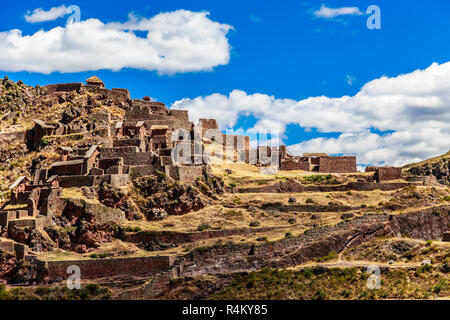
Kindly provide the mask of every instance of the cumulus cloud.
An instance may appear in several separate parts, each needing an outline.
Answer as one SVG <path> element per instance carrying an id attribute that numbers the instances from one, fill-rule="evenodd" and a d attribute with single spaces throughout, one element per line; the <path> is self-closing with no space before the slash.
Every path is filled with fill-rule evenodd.
<path id="1" fill-rule="evenodd" d="M 322 18 L 334 18 L 338 16 L 347 15 L 361 15 L 363 14 L 358 7 L 351 7 L 331 8 L 327 7 L 324 3 L 319 10 L 313 12 L 314 16 Z"/>
<path id="2" fill-rule="evenodd" d="M 31 35 L 23 35 L 21 30 L 12 30 L 0 33 L 0 70 L 16 72 L 21 71 L 37 72 L 48 74 L 54 72 L 73 72 L 92 71 L 101 69 L 118 70 L 125 68 L 131 68 L 155 71 L 162 74 L 168 74 L 199 71 L 210 71 L 216 66 L 228 64 L 230 57 L 230 45 L 226 36 L 232 26 L 210 20 L 208 12 L 193 12 L 185 10 L 178 10 L 173 12 L 161 13 L 149 19 L 131 16 L 126 23 L 104 23 L 97 19 L 93 19 L 69 24 L 64 27 L 57 27 L 47 31 L 41 30 Z M 139 37 L 134 31 L 147 31 L 147 37 Z"/>
<path id="3" fill-rule="evenodd" d="M 32 12 L 29 11 L 25 16 L 25 20 L 30 23 L 36 23 L 56 20 L 57 19 L 63 17 L 70 12 L 69 8 L 68 8 L 64 5 L 62 5 L 58 7 L 54 7 L 46 11 L 41 8 L 36 9 Z"/>
<path id="4" fill-rule="evenodd" d="M 304 128 L 315 128 L 322 133 L 341 133 L 337 138 L 318 138 L 298 143 L 288 147 L 293 153 L 298 154 L 305 152 L 326 152 L 330 154 L 356 154 L 360 164 L 377 164 L 400 165 L 420 160 L 449 151 L 450 131 L 450 62 L 443 64 L 434 63 L 426 69 L 390 78 L 385 76 L 366 83 L 356 95 L 331 98 L 325 96 L 308 98 L 303 100 L 281 99 L 265 94 L 249 94 L 240 90 L 234 90 L 227 96 L 218 94 L 192 99 L 183 99 L 174 103 L 171 108 L 189 110 L 193 121 L 205 116 L 217 119 L 221 128 L 234 127 L 241 116 L 253 116 L 257 121 L 253 129 L 266 129 L 277 128 L 283 134 L 288 124 L 296 124 Z"/>

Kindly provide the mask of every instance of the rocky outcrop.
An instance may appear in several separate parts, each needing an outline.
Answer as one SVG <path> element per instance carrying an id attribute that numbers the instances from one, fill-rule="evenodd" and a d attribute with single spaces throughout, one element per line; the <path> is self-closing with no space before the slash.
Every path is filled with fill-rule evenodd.
<path id="1" fill-rule="evenodd" d="M 13 255 L 7 253 L 0 250 L 0 280 L 4 279 L 5 280 L 9 278 L 15 273 L 18 266 L 18 263 L 16 259 Z"/>
<path id="2" fill-rule="evenodd" d="M 155 209 L 164 210 L 167 214 L 178 215 L 185 214 L 193 211 L 197 211 L 212 203 L 212 200 L 217 199 L 217 194 L 223 193 L 223 183 L 221 179 L 213 176 L 205 169 L 203 176 L 197 178 L 196 182 L 182 184 L 165 175 L 164 173 L 158 172 L 154 175 L 135 179 L 133 182 L 136 194 L 136 201 L 142 213 L 150 220 L 161 219 L 165 215 L 155 214 Z"/>
<path id="3" fill-rule="evenodd" d="M 430 161 L 426 163 L 417 165 L 413 165 L 409 166 L 406 172 L 414 176 L 428 176 L 433 175 L 439 182 L 443 184 L 450 185 L 450 152 L 448 154 L 434 161 Z"/>
<path id="4" fill-rule="evenodd" d="M 116 208 L 121 210 L 125 213 L 127 220 L 140 220 L 142 217 L 139 211 L 139 209 L 129 196 L 119 188 L 110 185 L 105 183 L 101 185 L 98 195 L 99 201 L 104 205 L 111 208 Z"/>
<path id="5" fill-rule="evenodd" d="M 37 252 L 50 251 L 55 247 L 51 240 L 45 235 L 43 230 L 37 229 L 30 227 L 18 227 L 14 226 L 8 229 L 8 237 L 13 240 L 20 243 L 27 245 L 32 251 Z"/>
<path id="6" fill-rule="evenodd" d="M 67 203 L 60 217 L 55 215 L 54 220 L 56 226 L 49 226 L 45 228 L 50 238 L 61 248 L 66 250 L 69 249 L 80 253 L 84 253 L 98 247 L 103 243 L 110 242 L 114 239 L 119 229 L 119 224 L 125 220 L 125 216 L 124 212 L 118 209 L 109 208 L 100 204 L 93 203 L 80 199 L 66 199 Z"/>

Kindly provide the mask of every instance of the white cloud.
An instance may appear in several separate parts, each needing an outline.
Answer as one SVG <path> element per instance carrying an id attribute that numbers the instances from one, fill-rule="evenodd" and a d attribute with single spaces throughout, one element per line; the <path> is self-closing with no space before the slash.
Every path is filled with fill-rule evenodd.
<path id="1" fill-rule="evenodd" d="M 290 99 L 280 99 L 264 94 L 249 94 L 240 90 L 234 90 L 227 96 L 218 94 L 192 99 L 183 99 L 174 103 L 172 108 L 189 110 L 193 121 L 197 121 L 200 117 L 216 118 L 222 129 L 235 126 L 240 116 L 252 116 L 258 121 L 253 128 L 278 128 L 283 135 L 288 124 L 296 124 L 304 128 L 316 128 L 318 132 L 326 133 L 337 132 L 342 134 L 337 138 L 319 138 L 301 142 L 288 148 L 297 154 L 308 152 L 326 152 L 330 154 L 357 154 L 359 164 L 384 164 L 401 165 L 444 153 L 450 149 L 450 62 L 443 64 L 434 63 L 428 68 L 390 78 L 385 76 L 367 83 L 362 88 L 355 96 L 344 96 L 339 98 L 313 97 L 298 101 Z"/>
<path id="2" fill-rule="evenodd" d="M 363 14 L 358 7 L 351 7 L 331 8 L 327 7 L 324 3 L 319 10 L 313 12 L 313 13 L 316 17 L 325 18 L 334 18 L 338 16 L 345 15 L 361 15 Z"/>
<path id="3" fill-rule="evenodd" d="M 96 19 L 91 19 L 45 31 L 41 30 L 31 35 L 23 35 L 21 30 L 12 30 L 0 33 L 0 70 L 16 72 L 23 71 L 44 73 L 59 72 L 73 72 L 92 71 L 102 69 L 119 70 L 123 68 L 131 68 L 155 71 L 166 74 L 199 71 L 209 71 L 215 66 L 228 64 L 230 57 L 230 46 L 226 35 L 232 27 L 210 20 L 208 12 L 193 12 L 185 10 L 178 10 L 173 12 L 161 13 L 149 19 L 131 16 L 126 23 L 104 23 Z M 139 37 L 133 31 L 147 31 L 147 37 Z"/>
<path id="4" fill-rule="evenodd" d="M 69 13 L 69 12 L 68 8 L 64 5 L 62 5 L 58 7 L 54 7 L 47 11 L 46 11 L 41 8 L 35 9 L 31 14 L 30 10 L 25 16 L 25 20 L 30 23 L 36 23 L 41 22 L 52 21 L 62 17 Z"/>
<path id="5" fill-rule="evenodd" d="M 345 79 L 348 85 L 352 86 L 356 81 L 356 78 L 348 74 L 346 76 L 345 74 Z"/>

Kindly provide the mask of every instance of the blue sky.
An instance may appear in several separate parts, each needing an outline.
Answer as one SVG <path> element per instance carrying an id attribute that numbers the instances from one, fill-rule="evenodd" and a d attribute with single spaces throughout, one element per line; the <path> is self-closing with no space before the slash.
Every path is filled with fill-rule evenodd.
<path id="1" fill-rule="evenodd" d="M 209 36 L 228 43 L 229 47 L 218 46 L 217 52 L 211 47 L 206 47 L 211 53 L 211 61 L 205 62 L 205 52 L 200 53 L 193 67 L 186 71 L 182 66 L 195 57 L 197 48 L 185 48 L 195 54 L 191 59 L 183 60 L 169 71 L 155 67 L 125 67 L 118 70 L 92 70 L 95 59 L 71 73 L 63 67 L 60 71 L 48 73 L 32 72 L 34 67 L 23 67 L 24 71 L 14 73 L 8 55 L 0 53 L 0 72 L 31 85 L 83 81 L 92 74 L 96 74 L 110 87 L 127 87 L 136 99 L 148 95 L 175 108 L 185 108 L 198 113 L 207 111 L 207 115 L 222 121 L 221 126 L 247 129 L 264 124 L 281 128 L 283 140 L 296 154 L 321 148 L 332 154 L 356 154 L 360 159 L 359 164 L 403 164 L 447 151 L 449 133 L 443 124 L 433 124 L 448 117 L 448 105 L 444 102 L 435 119 L 427 119 L 429 126 L 419 125 L 415 120 L 427 111 L 399 127 L 394 123 L 401 122 L 393 116 L 391 121 L 374 119 L 381 116 L 389 118 L 389 110 L 381 106 L 388 102 L 381 99 L 382 94 L 375 94 L 380 99 L 373 103 L 373 109 L 361 115 L 359 101 L 343 102 L 334 98 L 357 95 L 365 84 L 385 76 L 396 79 L 402 74 L 412 75 L 411 83 L 437 76 L 442 70 L 433 71 L 428 69 L 432 63 L 445 70 L 450 54 L 450 43 L 447 39 L 450 31 L 450 2 L 446 1 L 335 1 L 234 1 L 114 1 L 93 1 L 29 1 L 9 2 L 0 13 L 0 48 L 5 40 L 1 35 L 14 29 L 22 30 L 22 36 L 32 35 L 41 30 L 48 31 L 59 26 L 64 28 L 68 15 L 52 21 L 30 23 L 25 20 L 24 15 L 38 8 L 45 10 L 62 5 L 78 5 L 81 10 L 81 20 L 96 19 L 105 24 L 116 22 L 124 23 L 129 20 L 129 13 L 148 19 L 163 13 L 184 9 L 190 12 L 209 11 L 204 27 L 209 28 L 209 21 L 222 25 L 222 30 L 213 30 Z M 368 30 L 366 9 L 375 3 L 381 10 L 381 30 Z M 324 17 L 317 14 L 322 5 L 328 8 L 357 7 L 360 13 Z M 410 84 L 398 79 L 404 86 L 397 92 L 388 92 L 392 96 L 403 96 L 408 103 L 401 103 L 397 115 L 418 107 L 405 94 Z M 429 108 L 433 99 L 445 99 L 438 95 L 447 88 L 438 85 L 423 93 L 421 102 Z M 263 99 L 264 107 L 237 107 L 241 99 Z M 270 111 L 281 104 L 278 114 L 285 108 L 291 110 L 287 114 L 290 119 L 278 119 Z M 308 101 L 309 97 L 325 96 L 327 101 Z M 231 100 L 231 93 L 237 90 L 246 94 Z M 366 124 L 364 126 L 338 125 L 353 121 Z M 357 147 L 369 145 L 364 139 L 376 139 L 371 148 Z M 41 60 L 23 57 L 31 64 L 39 64 Z M 136 36 L 146 38 L 147 31 L 135 31 Z M 351 135 L 355 148 L 349 148 L 348 137 L 343 135 Z M 175 47 L 177 59 L 186 49 Z M 413 72 L 418 69 L 430 72 L 416 76 Z M 320 115 L 313 116 L 319 109 L 325 120 L 319 124 Z M 390 88 L 397 88 L 397 84 L 385 81 Z M 365 95 L 372 97 L 373 90 L 363 91 Z M 219 101 L 207 98 L 216 93 Z M 437 128 L 441 131 L 433 136 L 432 130 Z M 421 130 L 422 136 L 411 137 Z M 335 110 L 345 111 L 343 116 Z M 223 104 L 216 109 L 215 103 Z M 82 45 L 75 50 L 84 50 Z M 372 82 L 372 87 L 381 87 Z M 405 150 L 399 151 L 400 144 Z"/>

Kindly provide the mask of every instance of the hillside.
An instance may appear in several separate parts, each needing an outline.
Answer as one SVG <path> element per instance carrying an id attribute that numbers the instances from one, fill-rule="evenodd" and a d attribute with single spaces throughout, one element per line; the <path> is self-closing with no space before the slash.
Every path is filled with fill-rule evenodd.
<path id="1" fill-rule="evenodd" d="M 66 84 L 34 88 L 5 78 L 0 84 L 0 298 L 68 299 L 222 299 L 438 299 L 450 297 L 448 278 L 450 259 L 450 188 L 443 184 L 409 178 L 433 175 L 441 182 L 449 182 L 449 154 L 402 168 L 378 168 L 376 172 L 357 173 L 355 158 L 320 155 L 296 158 L 286 155 L 277 171 L 267 174 L 267 165 L 260 161 L 254 164 L 249 160 L 252 149 L 241 162 L 234 144 L 230 158 L 223 159 L 224 146 L 216 139 L 206 137 L 187 142 L 177 128 L 186 129 L 189 137 L 208 128 L 217 130 L 215 121 L 204 119 L 198 124 L 190 123 L 187 112 L 166 109 L 165 105 L 147 98 L 133 100 L 126 89 L 107 89 L 102 85 Z M 171 156 L 178 145 L 218 151 L 195 164 L 177 164 Z M 79 265 L 83 275 L 81 291 L 69 292 L 66 287 L 67 266 Z M 368 266 L 378 266 L 381 271 L 382 288 L 367 288 Z M 242 136 L 232 136 L 232 141 L 238 141 Z M 24 290 L 12 289 L 20 283 Z"/>
<path id="2" fill-rule="evenodd" d="M 417 163 L 406 165 L 403 170 L 408 174 L 415 176 L 426 176 L 433 175 L 441 183 L 445 184 L 450 185 L 450 151 L 445 154 L 441 156 L 436 157 Z"/>

